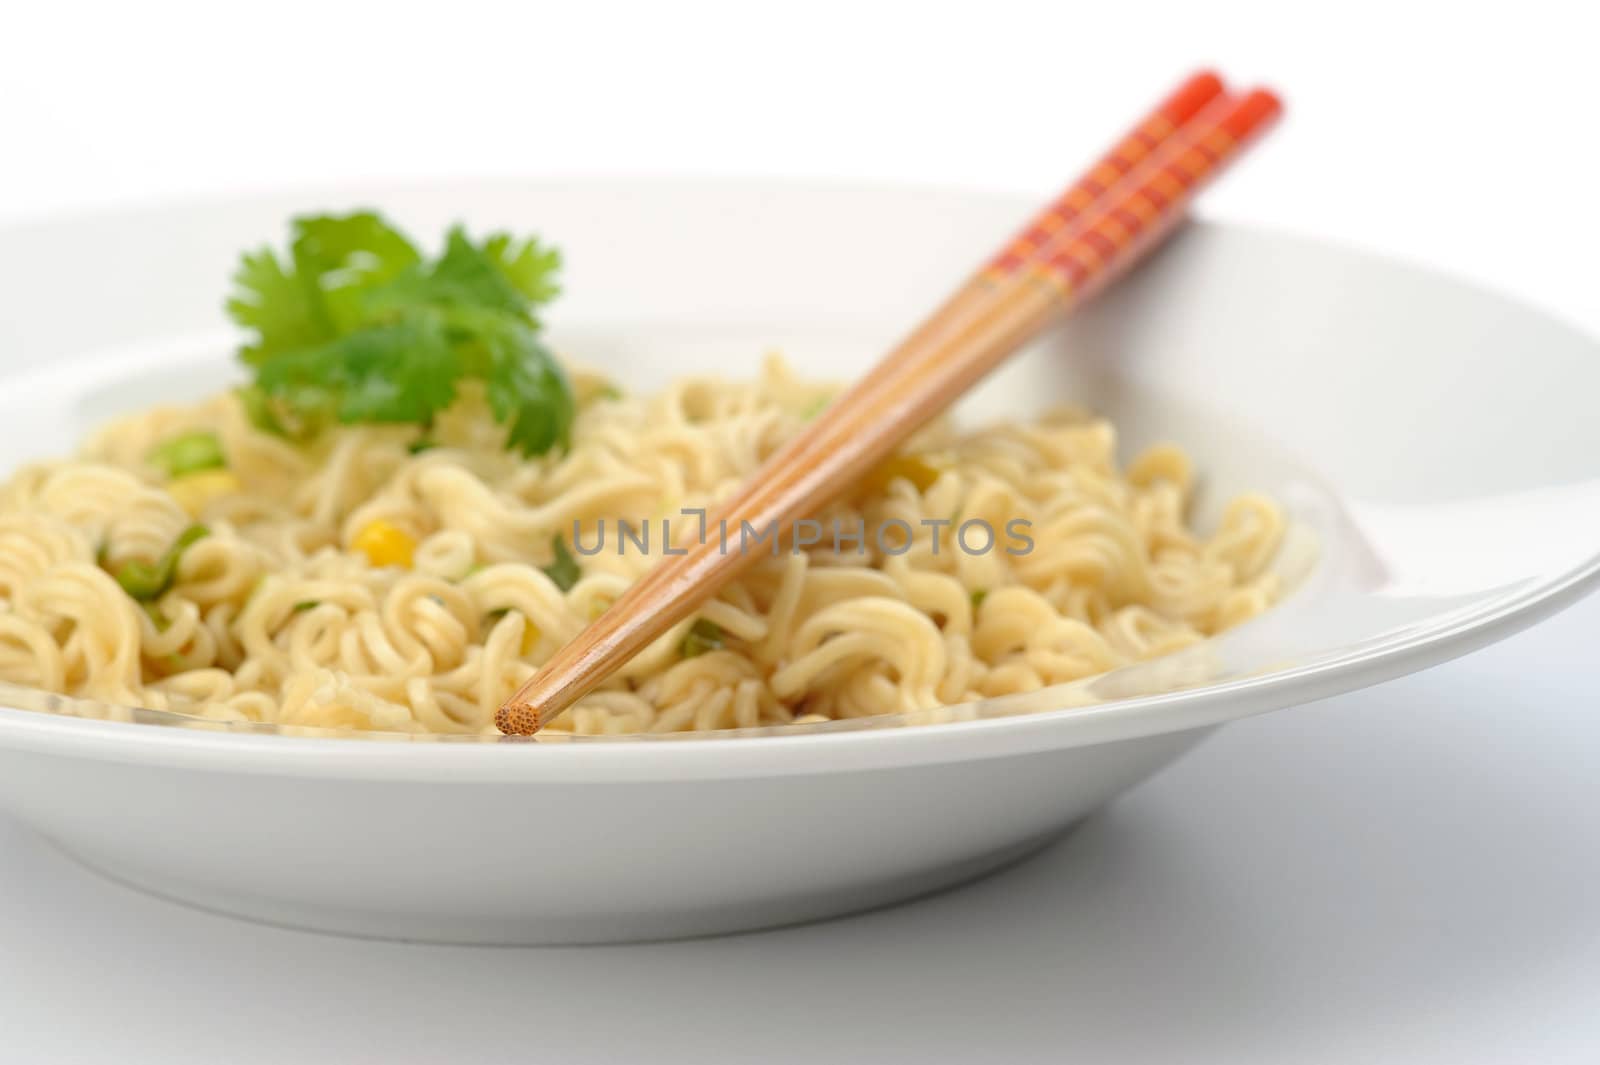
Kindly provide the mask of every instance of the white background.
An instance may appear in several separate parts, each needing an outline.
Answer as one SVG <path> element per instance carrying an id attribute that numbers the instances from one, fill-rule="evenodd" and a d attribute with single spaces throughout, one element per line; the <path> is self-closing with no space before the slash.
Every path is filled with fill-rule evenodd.
<path id="1" fill-rule="evenodd" d="M 874 915 L 778 933 L 672 945 L 561 951 L 470 950 L 353 942 L 257 927 L 184 910 L 99 882 L 0 820 L 0 1062 L 952 1061 L 1595 1062 L 1600 1052 L 1600 681 L 1592 667 L 1600 602 L 1591 602 L 1503 646 L 1382 689 L 1235 726 L 1036 861 L 963 891 Z M 313 182 L 537 172 L 693 172 L 885 179 L 1006 188 L 1044 196 L 1180 75 L 1201 61 L 1281 89 L 1290 117 L 1267 145 L 1206 198 L 1204 214 L 1306 231 L 1423 261 L 1512 292 L 1600 333 L 1595 28 L 1591 4 L 1226 3 L 712 4 L 270 3 L 0 5 L 0 220 Z"/>

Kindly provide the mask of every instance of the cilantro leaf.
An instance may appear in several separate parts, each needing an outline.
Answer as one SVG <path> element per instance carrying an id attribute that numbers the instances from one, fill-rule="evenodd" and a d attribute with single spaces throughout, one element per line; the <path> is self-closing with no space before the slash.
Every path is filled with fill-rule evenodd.
<path id="1" fill-rule="evenodd" d="M 515 320 L 531 322 L 527 298 L 486 253 L 474 245 L 458 225 L 449 231 L 444 252 L 432 266 L 418 266 L 398 274 L 390 284 L 375 288 L 367 294 L 366 309 L 369 314 L 381 316 L 411 307 L 427 306 L 443 310 L 466 310 L 506 316 Z"/>
<path id="2" fill-rule="evenodd" d="M 246 252 L 234 276 L 235 291 L 226 304 L 229 315 L 241 325 L 256 332 L 256 342 L 241 349 L 241 357 L 247 364 L 256 365 L 273 352 L 313 345 L 331 339 L 332 334 L 314 291 L 307 288 L 293 270 L 286 270 L 271 248 L 263 248 L 254 253 Z"/>
<path id="3" fill-rule="evenodd" d="M 423 258 L 407 237 L 383 221 L 374 211 L 359 211 L 346 216 L 303 216 L 294 220 L 292 252 L 297 273 L 320 279 L 325 287 L 346 284 L 382 282 L 391 280 L 405 269 L 420 263 Z M 328 274 L 345 273 L 348 277 L 325 280 Z"/>
<path id="4" fill-rule="evenodd" d="M 328 344 L 272 357 L 260 366 L 256 384 L 280 403 L 298 424 L 314 426 L 330 416 L 341 422 L 426 423 L 455 399 L 455 382 L 461 373 L 461 361 L 438 318 L 417 315 L 348 335 Z"/>
<path id="5" fill-rule="evenodd" d="M 484 245 L 484 253 L 502 272 L 530 303 L 540 305 L 551 301 L 560 291 L 555 279 L 561 264 L 561 256 L 558 249 L 541 245 L 535 237 L 519 241 L 506 233 L 496 233 L 487 238 Z"/>
<path id="6" fill-rule="evenodd" d="M 570 381 L 530 327 L 511 328 L 483 334 L 490 361 L 483 373 L 489 405 L 497 420 L 508 425 L 507 447 L 520 449 L 526 455 L 540 454 L 568 441 L 576 407 Z"/>
<path id="7" fill-rule="evenodd" d="M 364 211 L 345 216 L 311 216 L 295 219 L 292 252 L 296 272 L 303 282 L 316 288 L 324 320 L 335 335 L 360 327 L 366 316 L 364 300 L 371 289 L 391 282 L 421 262 L 421 255 L 406 237 L 372 212 Z"/>
<path id="8" fill-rule="evenodd" d="M 552 563 L 542 570 L 563 593 L 569 591 L 577 584 L 581 577 L 581 568 L 575 557 L 571 553 L 560 535 L 556 535 L 552 541 L 554 557 Z"/>
<path id="9" fill-rule="evenodd" d="M 451 305 L 470 306 L 496 310 L 531 321 L 527 299 L 512 281 L 486 253 L 473 245 L 462 227 L 456 225 L 448 232 L 445 250 L 429 275 L 429 280 L 435 300 Z"/>
<path id="10" fill-rule="evenodd" d="M 519 241 L 500 233 L 477 245 L 459 225 L 448 231 L 444 251 L 430 263 L 403 234 L 369 211 L 345 215 L 296 218 L 288 266 L 269 250 L 244 256 L 227 310 L 256 336 L 240 350 L 242 359 L 257 370 L 255 382 L 239 393 L 254 424 L 267 431 L 297 438 L 313 434 L 330 423 L 415 423 L 425 427 L 456 398 L 462 377 L 482 379 L 492 415 L 507 428 L 507 447 L 533 455 L 568 442 L 575 405 L 571 387 L 553 356 L 540 341 L 533 307 L 555 296 L 559 254 L 531 239 Z"/>

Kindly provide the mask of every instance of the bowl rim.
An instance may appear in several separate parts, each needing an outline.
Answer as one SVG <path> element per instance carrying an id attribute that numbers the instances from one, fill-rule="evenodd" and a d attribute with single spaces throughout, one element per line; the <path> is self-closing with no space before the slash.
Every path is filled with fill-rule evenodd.
<path id="1" fill-rule="evenodd" d="M 1436 619 L 1413 632 L 1359 644 L 1303 665 L 1181 690 L 1022 713 L 1007 713 L 1008 706 L 1081 685 L 1082 681 L 960 705 L 957 710 L 985 707 L 985 716 L 949 721 L 916 721 L 922 712 L 841 721 L 681 734 L 526 738 L 466 736 L 433 737 L 311 729 L 217 722 L 177 713 L 133 711 L 147 720 L 104 720 L 108 712 L 128 715 L 128 708 L 9 686 L 69 711 L 64 714 L 0 705 L 0 748 L 108 761 L 310 777 L 428 780 L 580 781 L 732 778 L 855 770 L 974 759 L 1113 742 L 1219 725 L 1229 720 L 1343 693 L 1437 664 L 1504 638 L 1574 603 L 1600 585 L 1600 550 L 1582 562 L 1512 594 L 1488 598 L 1464 614 Z M 423 191 L 488 183 L 506 185 L 599 183 L 628 186 L 667 183 L 712 187 L 814 189 L 871 194 L 908 190 L 986 199 L 1024 209 L 1028 201 L 1014 193 L 932 184 L 795 179 L 556 175 L 375 184 L 343 190 L 346 198 L 373 198 L 396 190 Z M 1600 343 L 1559 315 L 1445 270 L 1344 243 L 1264 226 L 1200 221 L 1190 225 L 1270 244 L 1294 244 L 1444 281 L 1470 295 L 1552 321 L 1599 349 Z M 227 209 L 298 194 L 332 196 L 340 191 L 325 186 L 94 209 L 6 222 L 0 232 L 67 225 L 97 218 L 157 214 L 187 207 Z M 529 758 L 527 747 L 542 748 L 547 753 Z"/>

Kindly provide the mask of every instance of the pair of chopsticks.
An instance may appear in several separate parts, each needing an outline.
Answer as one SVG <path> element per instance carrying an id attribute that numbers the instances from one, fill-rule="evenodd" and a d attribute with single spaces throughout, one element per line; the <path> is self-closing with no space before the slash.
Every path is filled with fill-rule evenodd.
<path id="1" fill-rule="evenodd" d="M 732 528 L 785 529 L 843 493 L 919 428 L 1022 346 L 1128 269 L 1180 221 L 1196 192 L 1229 165 L 1282 111 L 1277 97 L 1262 89 L 1231 95 L 1217 76 L 1205 71 L 1188 79 L 973 275 L 902 343 L 827 408 L 807 429 L 773 454 L 716 516 Z M 552 659 L 499 709 L 495 723 L 507 734 L 533 735 L 760 557 L 760 552 L 728 551 L 713 536 L 661 561 Z"/>

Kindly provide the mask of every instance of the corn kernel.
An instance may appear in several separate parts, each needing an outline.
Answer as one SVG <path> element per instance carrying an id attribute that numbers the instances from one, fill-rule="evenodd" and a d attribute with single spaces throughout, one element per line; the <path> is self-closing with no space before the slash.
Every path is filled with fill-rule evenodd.
<path id="1" fill-rule="evenodd" d="M 409 569 L 412 565 L 416 541 L 409 533 L 388 521 L 376 520 L 367 524 L 357 533 L 352 542 L 352 548 L 365 554 L 372 565 L 377 567 L 396 566 Z"/>
<path id="2" fill-rule="evenodd" d="M 222 497 L 240 492 L 242 486 L 237 476 L 227 469 L 211 469 L 184 475 L 167 483 L 167 490 L 190 517 L 199 517 L 202 511 L 212 502 Z"/>

